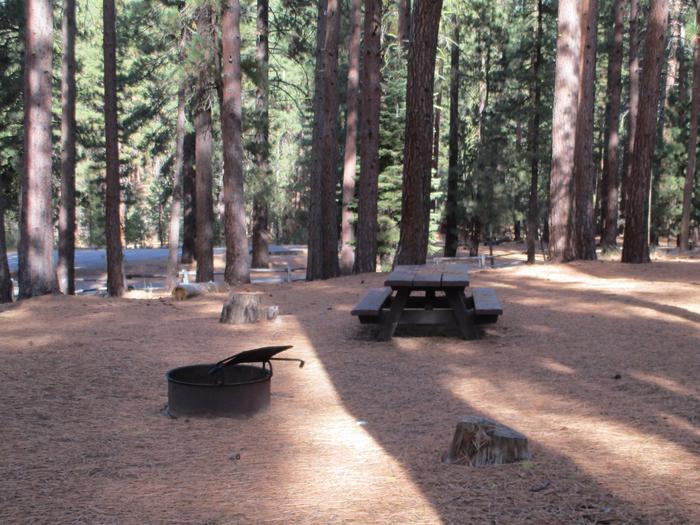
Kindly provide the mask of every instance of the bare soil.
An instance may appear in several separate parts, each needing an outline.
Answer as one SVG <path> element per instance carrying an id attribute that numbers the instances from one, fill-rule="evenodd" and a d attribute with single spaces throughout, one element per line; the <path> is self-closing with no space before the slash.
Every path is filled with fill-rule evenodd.
<path id="1" fill-rule="evenodd" d="M 382 285 L 383 274 L 366 274 L 319 282 L 248 286 L 267 293 L 266 303 L 280 305 L 280 321 L 246 326 L 222 325 L 217 320 L 226 294 L 215 294 L 183 302 L 141 293 L 130 298 L 45 297 L 0 307 L 0 519 L 3 523 L 236 524 L 343 523 L 568 524 L 617 523 L 700 524 L 700 261 L 687 259 L 636 265 L 602 262 L 512 267 L 472 272 L 472 285 L 495 287 L 506 312 L 479 340 L 465 341 L 452 337 L 396 337 L 390 342 L 375 342 L 371 329 L 350 316 L 350 310 L 367 288 Z M 165 371 L 186 364 L 213 362 L 240 351 L 270 344 L 293 344 L 287 355 L 306 360 L 304 369 L 283 361 L 275 365 L 271 408 L 249 419 L 173 419 L 162 413 L 167 401 Z M 531 462 L 479 469 L 441 463 L 459 415 L 482 414 L 526 434 L 535 454 Z"/>

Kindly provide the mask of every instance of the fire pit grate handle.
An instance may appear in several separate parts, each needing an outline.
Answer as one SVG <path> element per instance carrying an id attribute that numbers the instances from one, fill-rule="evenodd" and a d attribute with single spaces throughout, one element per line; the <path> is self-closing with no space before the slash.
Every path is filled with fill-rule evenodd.
<path id="1" fill-rule="evenodd" d="M 271 346 L 258 348 L 241 352 L 218 362 L 208 370 L 208 375 L 213 375 L 223 370 L 225 367 L 241 363 L 263 363 L 263 368 L 271 359 L 284 360 L 291 360 L 293 359 L 277 358 L 272 357 L 277 354 L 292 347 L 292 345 L 285 345 L 281 346 Z M 302 360 L 301 363 L 300 367 L 304 366 Z"/>

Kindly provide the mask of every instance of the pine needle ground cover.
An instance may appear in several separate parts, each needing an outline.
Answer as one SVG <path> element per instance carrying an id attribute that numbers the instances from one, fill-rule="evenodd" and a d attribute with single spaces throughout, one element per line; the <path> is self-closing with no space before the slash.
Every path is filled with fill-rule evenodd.
<path id="1" fill-rule="evenodd" d="M 389 343 L 379 343 L 348 313 L 367 288 L 381 285 L 384 276 L 364 274 L 321 282 L 251 286 L 280 306 L 280 322 L 255 325 L 224 325 L 217 322 L 225 294 L 216 294 L 176 303 L 167 297 L 137 300 L 78 297 L 43 297 L 0 308 L 0 419 L 0 513 L 3 523 L 392 523 L 652 523 L 679 524 L 700 523 L 700 261 L 686 260 L 637 265 L 602 262 L 511 267 L 472 273 L 473 285 L 495 287 L 506 313 L 483 339 L 468 342 L 449 337 L 396 337 Z M 271 409 L 248 420 L 169 418 L 161 413 L 167 399 L 165 372 L 175 366 L 215 361 L 242 350 L 270 344 L 293 344 L 289 353 L 306 361 L 305 368 L 275 364 Z M 533 459 L 524 463 L 478 469 L 441 463 L 459 416 L 483 415 L 524 433 L 532 443 Z"/>

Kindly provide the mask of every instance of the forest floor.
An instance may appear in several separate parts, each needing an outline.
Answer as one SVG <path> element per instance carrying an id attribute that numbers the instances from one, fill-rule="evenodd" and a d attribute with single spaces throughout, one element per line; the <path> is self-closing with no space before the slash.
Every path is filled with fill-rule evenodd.
<path id="1" fill-rule="evenodd" d="M 375 342 L 372 331 L 349 313 L 368 287 L 382 285 L 383 274 L 367 274 L 309 283 L 251 285 L 245 288 L 265 291 L 267 304 L 279 304 L 281 315 L 277 322 L 240 326 L 219 324 L 218 317 L 226 294 L 214 294 L 182 302 L 141 292 L 125 299 L 49 296 L 0 307 L 0 521 L 4 523 L 235 524 L 345 523 L 566 524 L 621 523 L 700 524 L 700 260 L 680 259 L 637 265 L 603 262 L 505 267 L 472 272 L 472 285 L 494 287 L 506 312 L 479 340 L 465 341 L 451 337 L 396 337 L 390 342 Z M 162 414 L 167 401 L 166 370 L 186 364 L 213 362 L 245 349 L 272 344 L 294 344 L 285 355 L 306 360 L 304 369 L 284 362 L 275 365 L 270 409 L 247 420 L 174 418 Z M 534 458 L 525 463 L 479 468 L 442 464 L 458 417 L 470 414 L 484 415 L 525 433 L 531 441 Z M 511 256 L 523 258 L 518 247 Z"/>

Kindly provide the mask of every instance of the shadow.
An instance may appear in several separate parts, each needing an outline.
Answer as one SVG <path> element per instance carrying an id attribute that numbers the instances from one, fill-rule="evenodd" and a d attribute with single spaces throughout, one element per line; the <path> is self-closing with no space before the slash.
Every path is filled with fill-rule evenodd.
<path id="1" fill-rule="evenodd" d="M 346 313 L 368 287 L 382 285 L 382 275 L 363 275 L 361 289 L 337 279 L 335 290 L 329 285 L 315 287 L 315 299 L 341 311 L 332 319 L 343 339 L 332 341 L 318 329 L 318 307 L 297 315 L 346 409 L 361 422 L 375 441 L 403 466 L 443 522 L 466 523 L 465 512 L 477 523 L 505 522 L 564 523 L 648 522 L 687 523 L 700 519 L 700 500 L 686 491 L 688 484 L 697 486 L 700 451 L 700 400 L 689 391 L 698 366 L 693 360 L 700 339 L 699 316 L 687 310 L 620 294 L 613 296 L 601 290 L 585 291 L 528 280 L 499 271 L 476 274 L 473 285 L 497 287 L 506 313 L 482 340 L 465 342 L 457 339 L 396 337 L 389 343 L 370 342 L 367 329 Z M 485 415 L 529 435 L 535 450 L 534 469 L 528 470 L 519 465 L 480 469 L 442 466 L 438 459 L 449 443 L 456 418 L 465 414 Z M 533 486 L 544 478 L 556 485 L 556 496 L 533 497 Z M 686 390 L 671 390 L 641 379 L 640 373 L 659 374 L 667 381 Z M 661 320 L 638 315 L 638 308 L 665 314 Z M 667 462 L 666 454 L 680 459 Z"/>
<path id="2" fill-rule="evenodd" d="M 396 337 L 389 343 L 376 342 L 349 312 L 367 288 L 382 284 L 383 274 L 345 277 L 323 282 L 252 286 L 266 293 L 264 301 L 281 306 L 279 322 L 237 326 L 220 324 L 217 319 L 226 294 L 214 294 L 185 301 L 47 297 L 25 301 L 0 313 L 0 332 L 12 335 L 0 343 L 0 416 L 4 423 L 0 451 L 0 504 L 6 522 L 236 523 L 692 523 L 700 520 L 697 490 L 700 450 L 697 344 L 700 334 L 694 313 L 677 305 L 654 319 L 653 302 L 636 292 L 578 288 L 574 271 L 567 286 L 532 276 L 524 267 L 475 273 L 473 285 L 496 287 L 505 311 L 498 323 L 487 328 L 485 338 L 471 342 L 447 337 Z M 167 418 L 159 413 L 167 401 L 164 372 L 179 365 L 215 362 L 239 351 L 269 344 L 293 344 L 288 356 L 305 359 L 306 367 L 275 363 L 270 409 L 247 420 Z M 450 443 L 456 419 L 465 414 L 485 415 L 526 434 L 535 452 L 533 462 L 476 469 L 444 465 L 439 459 Z M 667 285 L 650 283 L 646 292 L 661 293 Z"/>

